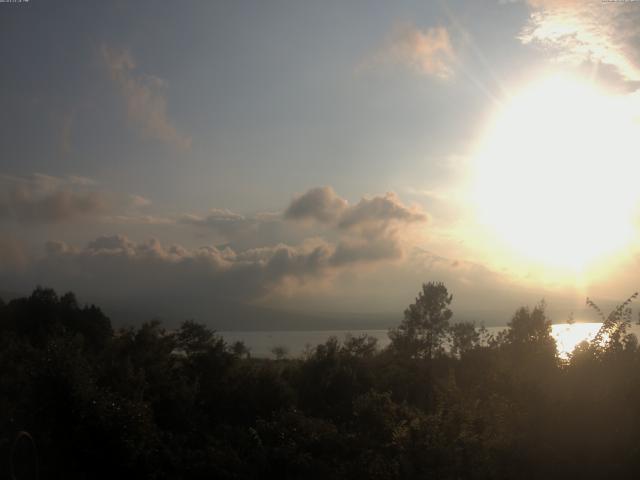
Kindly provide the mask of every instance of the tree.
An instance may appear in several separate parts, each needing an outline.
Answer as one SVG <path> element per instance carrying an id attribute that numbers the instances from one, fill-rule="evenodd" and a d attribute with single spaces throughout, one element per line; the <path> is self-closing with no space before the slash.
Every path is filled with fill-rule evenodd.
<path id="1" fill-rule="evenodd" d="M 277 360 L 281 360 L 285 359 L 288 355 L 289 354 L 289 350 L 286 346 L 280 345 L 279 345 L 272 347 L 271 352 Z"/>
<path id="2" fill-rule="evenodd" d="M 507 336 L 508 342 L 518 346 L 526 345 L 531 345 L 540 346 L 549 350 L 555 355 L 555 341 L 551 335 L 551 321 L 546 314 L 546 303 L 542 301 L 531 310 L 527 307 L 522 307 L 517 310 L 508 324 Z"/>
<path id="3" fill-rule="evenodd" d="M 230 351 L 238 358 L 250 358 L 251 354 L 250 350 L 243 341 L 239 340 L 230 345 Z"/>
<path id="4" fill-rule="evenodd" d="M 366 334 L 358 336 L 354 336 L 349 333 L 345 336 L 344 343 L 342 347 L 342 352 L 356 357 L 369 358 L 376 354 L 377 348 L 377 338 Z"/>
<path id="5" fill-rule="evenodd" d="M 480 342 L 480 333 L 476 328 L 474 323 L 470 322 L 460 322 L 452 325 L 449 329 L 449 337 L 452 355 L 460 357 L 477 346 Z"/>
<path id="6" fill-rule="evenodd" d="M 586 302 L 598 315 L 602 321 L 601 327 L 591 342 L 591 348 L 593 353 L 600 355 L 606 352 L 618 351 L 627 347 L 634 349 L 637 345 L 637 339 L 633 333 L 627 333 L 631 325 L 632 314 L 631 303 L 636 300 L 639 294 L 635 292 L 626 300 L 618 306 L 606 316 L 603 312 L 591 299 L 587 298 Z M 640 318 L 638 322 L 640 325 Z"/>
<path id="7" fill-rule="evenodd" d="M 497 339 L 497 343 L 500 347 L 503 354 L 504 367 L 513 374 L 517 381 L 528 389 L 534 384 L 537 388 L 551 383 L 558 366 L 558 360 L 556 342 L 552 335 L 551 322 L 546 313 L 546 303 L 542 301 L 532 309 L 528 307 L 522 307 L 517 310 L 508 324 L 508 329 L 500 334 Z"/>
<path id="8" fill-rule="evenodd" d="M 185 320 L 180 326 L 176 334 L 177 346 L 184 351 L 187 356 L 203 354 L 209 349 L 213 347 L 220 347 L 218 344 L 222 343 L 222 339 L 215 334 L 215 332 L 204 325 L 191 320 Z M 224 343 L 220 346 L 224 348 Z"/>
<path id="9" fill-rule="evenodd" d="M 431 359 L 438 353 L 442 351 L 442 346 L 448 330 L 450 320 L 453 314 L 449 307 L 453 297 L 449 293 L 445 285 L 439 282 L 430 282 L 422 285 L 422 290 L 416 299 L 415 303 L 411 304 L 404 312 L 404 319 L 398 327 L 389 331 L 392 347 L 396 352 L 407 355 L 413 358 L 422 358 Z"/>

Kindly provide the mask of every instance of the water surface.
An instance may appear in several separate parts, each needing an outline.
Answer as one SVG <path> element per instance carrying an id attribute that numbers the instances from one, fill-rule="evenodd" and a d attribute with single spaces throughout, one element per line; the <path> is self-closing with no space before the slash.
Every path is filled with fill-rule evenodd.
<path id="1" fill-rule="evenodd" d="M 370 330 L 325 330 L 303 331 L 230 331 L 218 332 L 228 342 L 243 341 L 250 350 L 253 357 L 273 357 L 272 348 L 279 346 L 285 347 L 290 357 L 300 356 L 306 350 L 324 342 L 333 335 L 341 340 L 348 334 L 356 336 L 367 334 L 378 339 L 378 346 L 384 349 L 390 342 L 388 335 L 388 330 L 380 329 Z M 594 322 L 590 323 L 556 324 L 552 325 L 552 336 L 556 341 L 559 354 L 561 358 L 566 358 L 581 341 L 594 339 L 593 338 L 602 324 Z M 507 327 L 487 327 L 488 332 L 495 335 Z M 640 327 L 633 325 L 630 330 L 640 337 Z"/>

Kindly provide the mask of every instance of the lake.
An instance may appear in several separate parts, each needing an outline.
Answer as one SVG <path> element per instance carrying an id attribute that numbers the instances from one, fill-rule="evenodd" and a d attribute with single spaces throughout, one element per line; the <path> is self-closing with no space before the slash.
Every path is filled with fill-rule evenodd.
<path id="1" fill-rule="evenodd" d="M 306 331 L 228 331 L 218 332 L 229 343 L 241 340 L 250 349 L 252 356 L 272 358 L 272 348 L 279 346 L 285 347 L 288 351 L 288 356 L 293 357 L 300 356 L 306 349 L 325 342 L 329 337 L 334 336 L 341 340 L 349 333 L 355 336 L 367 334 L 378 339 L 378 346 L 384 349 L 390 342 L 388 335 L 388 330 L 378 329 L 376 330 L 328 330 Z M 566 358 L 581 341 L 592 339 L 600 327 L 601 323 L 578 323 L 570 324 L 565 323 L 552 325 L 552 335 L 556 341 L 559 353 L 562 358 Z M 488 332 L 495 335 L 507 327 L 487 327 Z M 630 331 L 640 337 L 640 327 L 632 325 Z"/>

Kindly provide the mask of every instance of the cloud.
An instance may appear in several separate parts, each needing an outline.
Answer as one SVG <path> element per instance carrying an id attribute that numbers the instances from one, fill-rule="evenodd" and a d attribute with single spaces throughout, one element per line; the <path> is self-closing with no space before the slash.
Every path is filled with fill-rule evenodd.
<path id="1" fill-rule="evenodd" d="M 241 215 L 233 212 L 227 209 L 212 209 L 206 215 L 185 214 L 180 220 L 181 223 L 210 228 L 215 229 L 227 230 L 227 229 L 253 222 Z"/>
<path id="2" fill-rule="evenodd" d="M 393 259 L 398 258 L 399 245 L 389 248 L 389 238 L 400 244 L 408 225 L 425 223 L 428 219 L 427 214 L 416 207 L 406 207 L 394 193 L 364 198 L 352 205 L 328 186 L 311 189 L 295 197 L 283 213 L 264 213 L 252 215 L 244 215 L 225 209 L 213 209 L 205 214 L 187 214 L 178 219 L 179 224 L 197 227 L 200 238 L 209 238 L 218 244 L 223 243 L 241 251 L 266 245 L 271 246 L 284 242 L 298 244 L 311 235 L 326 237 L 328 242 L 336 245 L 341 259 L 338 263 L 346 263 L 346 257 L 357 257 L 351 253 L 357 244 L 363 251 L 357 255 L 359 260 L 366 259 L 368 251 L 372 253 L 371 259 L 383 259 L 382 251 L 393 252 L 386 258 Z M 382 239 L 387 242 L 384 248 L 380 245 L 363 247 L 363 239 L 370 243 Z"/>
<path id="3" fill-rule="evenodd" d="M 349 239 L 339 242 L 330 260 L 332 265 L 338 267 L 350 264 L 364 263 L 400 259 L 403 255 L 403 251 L 395 236 L 380 237 L 382 238 L 366 239 L 359 238 L 353 239 Z"/>
<path id="4" fill-rule="evenodd" d="M 2 188 L 0 192 L 0 219 L 10 219 L 29 222 L 56 222 L 70 220 L 78 217 L 102 215 L 110 209 L 109 200 L 105 194 L 97 191 L 83 189 L 86 180 L 79 177 L 62 178 L 39 174 L 35 174 L 27 177 L 0 175 L 0 184 Z"/>
<path id="5" fill-rule="evenodd" d="M 337 195 L 335 191 L 329 186 L 324 186 L 310 189 L 305 193 L 296 197 L 291 203 L 285 212 L 285 217 L 294 220 L 303 220 L 310 219 L 325 223 L 335 222 L 342 213 L 348 207 L 348 202 Z"/>
<path id="6" fill-rule="evenodd" d="M 597 65 L 602 64 L 613 67 L 624 82 L 633 82 L 632 88 L 638 88 L 640 79 L 640 70 L 637 64 L 640 42 L 640 9 L 635 2 L 604 2 L 597 0 L 528 0 L 532 15 L 519 37 L 523 43 L 535 45 L 551 52 L 557 61 L 576 66 L 587 64 Z"/>
<path id="7" fill-rule="evenodd" d="M 179 132 L 169 117 L 167 110 L 167 102 L 165 92 L 168 83 L 159 77 L 137 73 L 136 64 L 132 55 L 128 50 L 116 50 L 103 45 L 101 50 L 103 58 L 109 70 L 112 80 L 120 89 L 126 101 L 129 120 L 140 128 L 144 134 L 151 138 L 175 145 L 180 148 L 189 149 L 191 144 L 191 138 Z"/>
<path id="8" fill-rule="evenodd" d="M 175 218 L 165 216 L 157 215 L 126 214 L 125 214 L 121 215 L 112 215 L 104 217 L 102 221 L 106 223 L 122 225 L 126 224 L 133 225 L 153 225 L 157 226 L 164 225 L 170 225 L 172 226 L 176 224 Z"/>
<path id="9" fill-rule="evenodd" d="M 413 224 L 423 224 L 428 216 L 416 207 L 405 206 L 394 193 L 364 198 L 352 205 L 328 187 L 311 190 L 293 200 L 285 214 L 261 214 L 245 216 L 226 209 L 214 209 L 203 215 L 186 215 L 170 218 L 129 214 L 105 214 L 97 212 L 103 225 L 110 220 L 122 224 L 128 219 L 139 223 L 146 217 L 153 224 L 187 225 L 212 234 L 214 239 L 229 238 L 228 242 L 210 242 L 200 248 L 187 248 L 181 245 L 167 245 L 156 239 L 138 241 L 124 235 L 98 236 L 81 248 L 59 241 L 47 242 L 41 258 L 30 256 L 25 263 L 20 279 L 21 285 L 44 284 L 62 290 L 72 289 L 87 298 L 111 300 L 113 304 L 162 305 L 159 309 L 196 305 L 201 313 L 215 307 L 215 302 L 245 304 L 288 296 L 300 290 L 330 286 L 333 278 L 345 272 L 355 273 L 402 258 L 412 240 L 408 228 Z M 92 181 L 44 176 L 14 179 L 15 183 L 27 185 L 36 192 L 27 196 L 35 204 L 61 190 L 68 190 L 79 198 L 93 185 Z M 142 208 L 148 203 L 144 197 L 126 195 L 120 201 Z M 0 264 L 0 274 L 11 278 L 8 265 Z M 81 207 L 77 213 L 68 212 L 65 219 L 86 212 Z M 303 229 L 299 222 L 310 222 Z M 113 200 L 107 206 L 113 211 Z M 314 236 L 319 230 L 325 234 Z"/>
<path id="10" fill-rule="evenodd" d="M 204 214 L 187 214 L 178 218 L 178 224 L 195 227 L 198 237 L 205 238 L 212 242 L 227 244 L 235 249 L 243 250 L 282 243 L 296 244 L 302 242 L 306 237 L 308 232 L 304 229 L 296 228 L 283 220 L 281 213 L 261 213 L 250 215 L 242 215 L 226 209 L 212 209 Z"/>
<path id="11" fill-rule="evenodd" d="M 332 248 L 321 240 L 310 241 L 296 247 L 281 244 L 276 246 L 236 252 L 232 249 L 209 246 L 193 249 L 188 249 L 178 245 L 165 246 L 155 238 L 141 243 L 121 235 L 97 237 L 82 248 L 72 247 L 63 242 L 47 242 L 45 250 L 45 257 L 34 263 L 34 276 L 41 282 L 67 289 L 71 288 L 95 296 L 103 293 L 119 298 L 141 297 L 169 295 L 173 298 L 197 297 L 202 298 L 210 297 L 227 300 L 249 300 L 262 297 L 276 289 L 284 280 L 293 279 L 299 282 L 326 274 L 329 267 Z"/>
<path id="12" fill-rule="evenodd" d="M 140 195 L 134 194 L 130 194 L 129 197 L 129 202 L 132 207 L 137 208 L 143 208 L 151 205 L 152 204 L 151 200 L 147 198 Z"/>
<path id="13" fill-rule="evenodd" d="M 470 286 L 472 285 L 478 287 L 488 284 L 495 286 L 505 283 L 505 277 L 493 271 L 481 264 L 459 259 L 455 259 L 439 255 L 423 249 L 415 248 L 411 253 L 412 263 L 419 266 L 426 271 L 436 273 L 444 279 L 451 283 L 458 283 Z"/>
<path id="14" fill-rule="evenodd" d="M 410 208 L 402 204 L 395 193 L 389 192 L 383 196 L 379 196 L 371 198 L 363 198 L 357 204 L 345 209 L 339 219 L 338 226 L 343 229 L 364 228 L 385 229 L 392 223 L 403 223 L 426 222 L 428 218 L 426 214 L 417 208 Z"/>
<path id="15" fill-rule="evenodd" d="M 402 64 L 421 74 L 445 79 L 450 77 L 454 74 L 455 53 L 448 30 L 442 26 L 433 27 L 425 30 L 419 29 L 413 25 L 408 24 L 396 27 L 389 39 L 386 46 L 373 58 L 373 63 L 394 64 Z"/>
<path id="16" fill-rule="evenodd" d="M 323 282 L 341 271 L 401 257 L 400 244 L 394 236 L 386 235 L 371 239 L 360 237 L 346 237 L 334 244 L 320 238 L 310 238 L 294 246 L 281 243 L 276 245 L 242 250 L 208 245 L 192 249 L 177 245 L 166 246 L 156 239 L 139 242 L 122 235 L 96 237 L 80 249 L 59 241 L 46 242 L 44 258 L 30 260 L 28 277 L 39 283 L 53 286 L 60 289 L 72 289 L 94 298 L 106 295 L 117 300 L 137 298 L 144 299 L 154 298 L 201 299 L 209 298 L 230 301 L 251 302 L 287 290 L 313 282 Z"/>
<path id="17" fill-rule="evenodd" d="M 389 192 L 384 195 L 363 198 L 356 204 L 350 205 L 348 201 L 342 198 L 330 187 L 320 187 L 311 189 L 305 193 L 294 198 L 285 212 L 285 218 L 296 221 L 305 220 L 313 220 L 334 230 L 341 237 L 331 259 L 332 265 L 341 265 L 352 263 L 400 259 L 403 254 L 403 244 L 411 238 L 406 229 L 412 224 L 425 224 L 428 220 L 428 215 L 417 207 L 408 207 L 403 204 L 395 193 Z"/>
<path id="18" fill-rule="evenodd" d="M 106 221 L 122 218 L 125 212 L 133 212 L 151 204 L 150 200 L 138 195 L 127 195 L 98 190 L 96 182 L 90 178 L 74 175 L 59 177 L 35 173 L 27 176 L 0 175 L 0 220 L 10 220 L 29 223 L 54 223 L 71 221 L 79 219 L 98 219 Z"/>
<path id="19" fill-rule="evenodd" d="M 395 193 L 389 192 L 382 196 L 377 196 L 370 198 L 362 198 L 356 205 L 350 205 L 348 201 L 338 196 L 331 187 L 321 187 L 311 189 L 302 195 L 295 197 L 285 212 L 285 218 L 296 220 L 305 220 L 310 219 L 345 230 L 351 229 L 384 230 L 393 223 L 401 223 L 426 222 L 429 217 L 417 207 L 411 208 L 403 205 Z"/>
<path id="20" fill-rule="evenodd" d="M 29 256 L 25 245 L 13 236 L 2 234 L 0 237 L 0 273 L 13 274 L 20 272 L 28 265 L 29 260 Z"/>
<path id="21" fill-rule="evenodd" d="M 84 186 L 88 187 L 97 185 L 96 181 L 90 178 L 82 176 L 76 175 L 70 175 L 65 178 L 72 184 L 75 185 Z"/>

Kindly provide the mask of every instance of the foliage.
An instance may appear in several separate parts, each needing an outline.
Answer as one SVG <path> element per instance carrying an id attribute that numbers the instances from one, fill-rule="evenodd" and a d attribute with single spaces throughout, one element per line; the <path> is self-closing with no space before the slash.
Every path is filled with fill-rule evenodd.
<path id="1" fill-rule="evenodd" d="M 461 322 L 452 325 L 449 329 L 450 353 L 454 356 L 461 357 L 479 345 L 481 340 L 481 331 L 477 329 L 474 323 L 470 322 Z"/>
<path id="2" fill-rule="evenodd" d="M 640 348 L 630 329 L 632 296 L 607 316 L 591 300 L 587 301 L 604 322 L 595 342 L 581 344 L 567 361 L 559 361 L 544 303 L 516 310 L 505 331 L 493 338 L 472 323 L 452 323 L 451 296 L 443 284 L 427 283 L 405 314 L 403 322 L 391 332 L 392 346 L 380 351 L 374 338 L 365 335 L 331 339 L 307 351 L 303 358 L 253 359 L 244 344 L 229 345 L 207 326 L 188 320 L 174 330 L 166 330 L 158 320 L 114 331 L 107 317 L 96 306 L 81 307 L 72 293 L 59 296 L 51 290 L 38 288 L 28 297 L 0 303 L 0 458 L 14 458 L 13 468 L 0 466 L 0 478 L 27 471 L 37 457 L 41 478 L 73 478 L 360 479 L 636 478 L 640 462 Z"/>
<path id="3" fill-rule="evenodd" d="M 404 319 L 400 325 L 389 333 L 392 343 L 392 347 L 398 352 L 413 358 L 424 358 L 431 359 L 437 354 L 442 353 L 442 342 L 447 333 L 449 322 L 452 316 L 452 312 L 449 308 L 453 297 L 448 292 L 444 284 L 430 282 L 423 285 L 415 302 L 404 311 Z"/>

